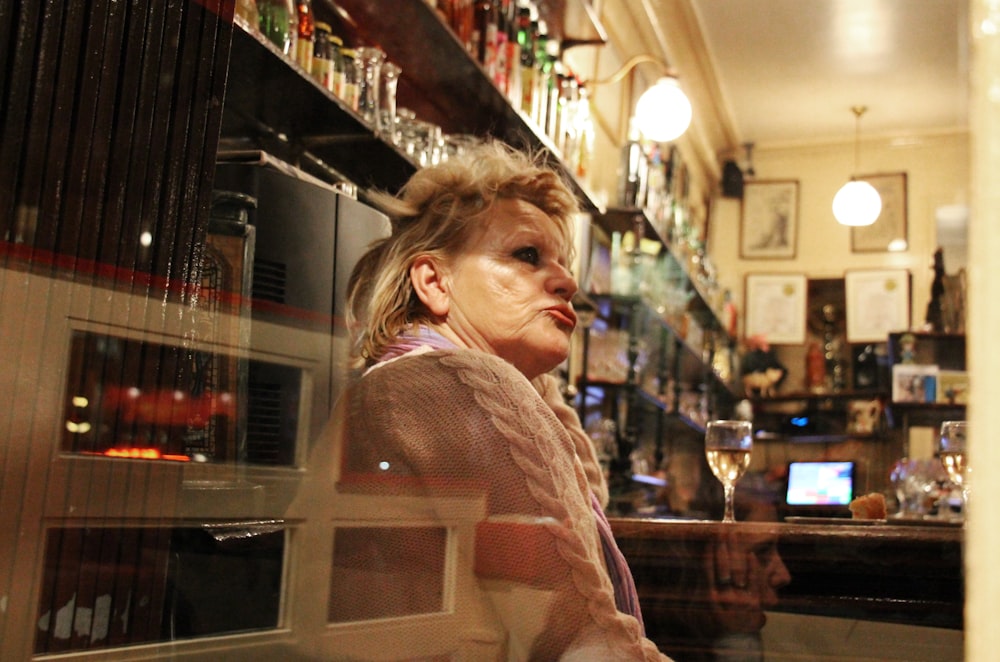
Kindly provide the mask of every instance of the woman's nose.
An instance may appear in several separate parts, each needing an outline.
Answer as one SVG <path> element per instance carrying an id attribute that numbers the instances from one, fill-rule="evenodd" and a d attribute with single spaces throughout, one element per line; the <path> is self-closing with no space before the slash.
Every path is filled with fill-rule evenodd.
<path id="1" fill-rule="evenodd" d="M 561 264 L 555 263 L 555 274 L 550 280 L 550 288 L 557 294 L 566 300 L 570 300 L 578 290 L 578 285 L 572 273 L 569 268 Z"/>

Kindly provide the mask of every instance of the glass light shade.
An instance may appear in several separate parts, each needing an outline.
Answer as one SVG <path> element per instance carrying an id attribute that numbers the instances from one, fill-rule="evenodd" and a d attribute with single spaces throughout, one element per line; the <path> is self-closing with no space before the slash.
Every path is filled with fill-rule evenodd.
<path id="1" fill-rule="evenodd" d="M 849 226 L 867 226 L 873 224 L 880 214 L 882 203 L 878 191 L 868 182 L 856 180 L 851 180 L 840 189 L 833 200 L 832 207 L 834 216 L 839 223 Z"/>
<path id="2" fill-rule="evenodd" d="M 646 139 L 658 142 L 669 142 L 679 137 L 687 130 L 692 118 L 692 107 L 689 100 L 680 87 L 676 78 L 662 77 L 654 85 L 641 95 L 637 103 L 635 115 L 636 125 Z"/>

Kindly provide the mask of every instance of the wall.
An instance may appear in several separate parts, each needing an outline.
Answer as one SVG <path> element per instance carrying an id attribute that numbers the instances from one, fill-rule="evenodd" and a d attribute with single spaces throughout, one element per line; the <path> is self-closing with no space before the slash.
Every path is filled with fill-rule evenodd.
<path id="1" fill-rule="evenodd" d="M 863 173 L 906 172 L 908 193 L 908 250 L 898 253 L 855 253 L 851 252 L 850 229 L 837 223 L 830 208 L 835 194 L 850 176 L 854 161 L 854 142 L 836 144 L 824 143 L 777 146 L 757 146 L 754 153 L 755 180 L 796 179 L 800 182 L 798 240 L 795 258 L 778 260 L 740 259 L 739 242 L 741 204 L 739 199 L 719 198 L 714 201 L 709 230 L 709 253 L 719 267 L 719 277 L 723 287 L 731 290 L 740 310 L 744 310 L 744 278 L 747 273 L 804 273 L 810 278 L 840 278 L 847 269 L 906 268 L 912 273 L 911 322 L 915 328 L 923 324 L 932 279 L 931 260 L 936 247 L 935 212 L 938 207 L 967 202 L 969 195 L 969 138 L 967 132 L 900 138 L 873 138 L 862 141 L 860 147 L 860 167 Z"/>

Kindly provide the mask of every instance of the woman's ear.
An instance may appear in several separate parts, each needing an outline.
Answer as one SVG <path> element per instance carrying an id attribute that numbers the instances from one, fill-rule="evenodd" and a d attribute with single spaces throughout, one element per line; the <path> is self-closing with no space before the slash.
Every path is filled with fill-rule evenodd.
<path id="1" fill-rule="evenodd" d="M 448 314 L 450 307 L 450 295 L 445 281 L 445 275 L 438 262 L 430 256 L 421 256 L 416 259 L 410 268 L 410 277 L 413 288 L 418 297 L 427 309 L 434 315 L 438 317 L 444 317 Z"/>

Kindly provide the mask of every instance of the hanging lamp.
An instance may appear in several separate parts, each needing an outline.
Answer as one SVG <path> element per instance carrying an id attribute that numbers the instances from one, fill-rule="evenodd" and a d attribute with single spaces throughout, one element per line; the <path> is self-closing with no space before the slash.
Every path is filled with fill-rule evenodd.
<path id="1" fill-rule="evenodd" d="M 850 179 L 835 195 L 832 205 L 833 214 L 840 224 L 848 226 L 867 226 L 873 224 L 880 214 L 882 203 L 878 191 L 868 182 L 857 179 L 859 156 L 859 143 L 860 121 L 861 117 L 867 110 L 867 106 L 855 106 L 851 109 L 856 117 L 854 170 Z"/>
<path id="2" fill-rule="evenodd" d="M 639 64 L 648 63 L 656 65 L 664 74 L 653 86 L 644 91 L 637 101 L 635 109 L 635 125 L 644 137 L 655 142 L 670 142 L 681 136 L 688 128 L 691 122 L 693 113 L 690 101 L 680 86 L 675 72 L 662 60 L 650 54 L 639 54 L 631 58 L 622 65 L 619 70 L 607 78 L 588 82 L 587 86 L 596 86 L 620 81 Z"/>

